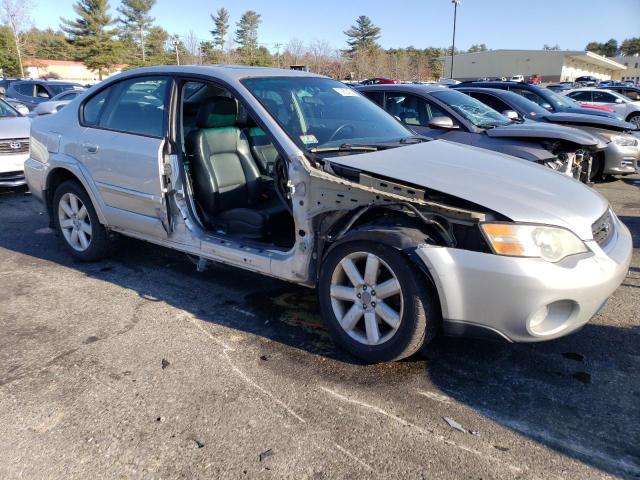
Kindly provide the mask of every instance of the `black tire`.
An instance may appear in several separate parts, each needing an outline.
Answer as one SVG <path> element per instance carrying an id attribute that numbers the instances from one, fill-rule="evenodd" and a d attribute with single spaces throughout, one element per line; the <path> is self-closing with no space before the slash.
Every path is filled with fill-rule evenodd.
<path id="1" fill-rule="evenodd" d="M 638 113 L 636 112 L 629 115 L 626 120 L 628 122 L 636 124 L 640 129 L 640 113 Z"/>
<path id="2" fill-rule="evenodd" d="M 365 241 L 346 242 L 334 248 L 323 261 L 317 287 L 320 308 L 325 324 L 336 343 L 353 355 L 369 363 L 374 363 L 394 361 L 410 356 L 418 351 L 436 336 L 440 322 L 434 289 L 423 273 L 413 266 L 406 257 L 396 250 L 383 244 Z M 385 342 L 378 345 L 366 345 L 352 338 L 341 326 L 333 310 L 330 293 L 332 276 L 337 265 L 343 258 L 355 252 L 373 253 L 388 265 L 398 280 L 404 301 L 403 311 L 398 328 L 394 335 Z"/>
<path id="3" fill-rule="evenodd" d="M 52 208 L 52 215 L 56 231 L 66 249 L 71 255 L 80 260 L 86 262 L 90 262 L 100 260 L 111 254 L 115 243 L 106 229 L 100 222 L 94 207 L 88 195 L 80 183 L 75 180 L 68 180 L 59 185 L 54 193 Z M 67 193 L 73 194 L 79 198 L 86 207 L 91 224 L 92 233 L 89 245 L 86 250 L 80 251 L 73 248 L 66 239 L 61 227 L 58 214 L 58 210 L 61 199 Z"/>

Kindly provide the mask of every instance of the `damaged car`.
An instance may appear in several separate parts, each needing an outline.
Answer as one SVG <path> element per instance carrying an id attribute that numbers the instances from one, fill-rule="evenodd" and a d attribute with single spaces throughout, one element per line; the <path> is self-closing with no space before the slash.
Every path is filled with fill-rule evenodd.
<path id="1" fill-rule="evenodd" d="M 590 180 L 594 181 L 599 180 L 608 175 L 632 175 L 640 170 L 640 131 L 636 125 L 622 120 L 608 117 L 565 112 L 551 113 L 537 104 L 520 95 L 506 90 L 471 87 L 457 89 L 498 111 L 513 111 L 517 113 L 519 121 L 534 121 L 568 126 L 581 129 L 606 142 L 605 149 L 597 153 L 592 159 Z"/>
<path id="2" fill-rule="evenodd" d="M 556 125 L 548 125 L 529 123 L 525 125 L 517 121 L 515 113 L 510 111 L 503 114 L 482 103 L 456 90 L 430 85 L 383 85 L 355 87 L 362 93 L 417 133 L 433 138 L 442 139 L 488 149 L 538 163 L 583 181 L 590 181 L 592 159 L 606 146 L 606 142 L 598 139 L 589 133 Z"/>
<path id="3" fill-rule="evenodd" d="M 603 197 L 577 181 L 536 164 L 486 150 L 442 140 L 426 141 L 359 93 L 337 81 L 305 72 L 240 66 L 164 66 L 132 70 L 109 78 L 73 101 L 54 116 L 39 117 L 32 122 L 30 158 L 24 163 L 29 187 L 45 208 L 68 253 L 85 262 L 103 258 L 112 251 L 120 234 L 198 256 L 198 268 L 218 262 L 317 289 L 319 308 L 330 334 L 343 348 L 370 363 L 402 359 L 425 347 L 437 334 L 490 336 L 512 342 L 533 342 L 553 339 L 578 330 L 595 315 L 626 276 L 632 252 L 631 235 Z"/>

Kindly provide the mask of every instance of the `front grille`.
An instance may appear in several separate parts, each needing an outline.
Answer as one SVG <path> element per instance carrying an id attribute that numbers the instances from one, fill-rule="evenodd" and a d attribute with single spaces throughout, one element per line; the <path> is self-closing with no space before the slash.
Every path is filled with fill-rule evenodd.
<path id="1" fill-rule="evenodd" d="M 608 243 L 614 233 L 614 227 L 610 210 L 608 210 L 597 220 L 592 225 L 592 232 L 594 240 L 602 247 Z"/>
<path id="2" fill-rule="evenodd" d="M 0 173 L 0 180 L 11 180 L 24 178 L 24 173 L 21 171 L 16 171 L 12 172 L 8 172 Z"/>
<path id="3" fill-rule="evenodd" d="M 0 140 L 0 155 L 29 153 L 29 138 L 20 138 L 18 139 L 4 139 Z"/>

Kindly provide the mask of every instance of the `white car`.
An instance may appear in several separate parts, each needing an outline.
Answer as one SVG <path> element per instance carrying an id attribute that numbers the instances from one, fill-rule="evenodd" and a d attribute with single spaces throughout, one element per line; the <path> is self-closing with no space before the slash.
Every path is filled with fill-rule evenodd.
<path id="1" fill-rule="evenodd" d="M 21 114 L 7 102 L 0 98 L 0 188 L 5 187 L 16 187 L 26 184 L 24 173 L 24 162 L 29 156 L 29 146 L 30 120 Z"/>
<path id="2" fill-rule="evenodd" d="M 605 106 L 613 109 L 620 118 L 636 125 L 640 126 L 640 101 L 635 101 L 617 92 L 605 89 L 589 88 L 582 88 L 566 91 L 565 95 L 575 100 L 588 105 L 592 105 Z"/>
<path id="3" fill-rule="evenodd" d="M 514 75 L 510 77 L 510 81 L 513 82 L 524 82 L 524 76 L 522 75 Z"/>

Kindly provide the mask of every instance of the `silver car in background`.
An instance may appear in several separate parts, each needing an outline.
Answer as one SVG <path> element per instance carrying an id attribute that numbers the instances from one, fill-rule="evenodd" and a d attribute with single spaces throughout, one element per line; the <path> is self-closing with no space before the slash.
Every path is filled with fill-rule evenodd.
<path id="1" fill-rule="evenodd" d="M 615 91 L 611 91 L 606 89 L 590 88 L 581 88 L 568 91 L 562 93 L 568 97 L 587 105 L 591 105 L 602 106 L 610 108 L 622 119 L 635 125 L 640 127 L 640 101 L 635 101 Z"/>
<path id="2" fill-rule="evenodd" d="M 164 66 L 132 70 L 109 78 L 53 115 L 33 119 L 30 157 L 25 164 L 28 183 L 34 196 L 43 202 L 66 250 L 81 261 L 97 260 L 110 253 L 119 234 L 133 237 L 198 256 L 201 269 L 211 260 L 317 289 L 319 305 L 326 326 L 338 344 L 369 363 L 405 358 L 427 345 L 439 331 L 453 335 L 487 335 L 513 342 L 534 342 L 557 338 L 579 329 L 595 315 L 626 276 L 632 253 L 631 234 L 602 196 L 577 181 L 536 164 L 486 150 L 440 140 L 426 141 L 354 90 L 337 81 L 305 72 L 240 66 Z"/>
<path id="3" fill-rule="evenodd" d="M 24 163 L 29 155 L 29 140 L 30 120 L 19 112 L 4 100 L 0 98 L 0 188 L 7 187 L 16 187 L 26 184 L 24 173 Z"/>
<path id="4" fill-rule="evenodd" d="M 55 96 L 50 100 L 40 103 L 32 110 L 31 115 L 34 116 L 52 114 L 56 113 L 65 106 L 72 100 L 85 91 L 85 89 L 75 88 L 75 89 L 62 92 Z"/>

